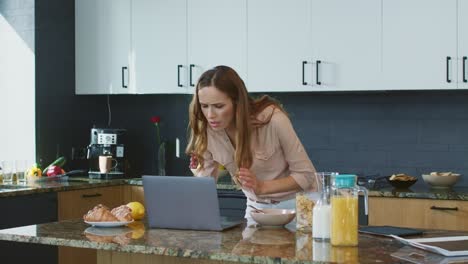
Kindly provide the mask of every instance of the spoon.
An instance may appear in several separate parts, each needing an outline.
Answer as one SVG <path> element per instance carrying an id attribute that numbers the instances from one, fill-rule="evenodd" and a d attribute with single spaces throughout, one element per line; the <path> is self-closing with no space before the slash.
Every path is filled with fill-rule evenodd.
<path id="1" fill-rule="evenodd" d="M 251 205 L 248 205 L 249 207 L 253 209 L 258 213 L 260 213 L 264 214 L 266 213 L 262 210 L 255 207 Z"/>

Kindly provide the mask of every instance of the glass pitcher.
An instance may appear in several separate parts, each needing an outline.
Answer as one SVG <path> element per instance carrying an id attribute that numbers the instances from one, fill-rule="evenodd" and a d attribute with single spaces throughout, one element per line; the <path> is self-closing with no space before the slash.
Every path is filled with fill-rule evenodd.
<path id="1" fill-rule="evenodd" d="M 331 181 L 331 230 L 330 243 L 334 246 L 358 246 L 358 193 L 363 191 L 365 198 L 365 214 L 368 215 L 368 194 L 367 189 L 356 185 L 356 175 L 349 174 L 333 175 Z"/>

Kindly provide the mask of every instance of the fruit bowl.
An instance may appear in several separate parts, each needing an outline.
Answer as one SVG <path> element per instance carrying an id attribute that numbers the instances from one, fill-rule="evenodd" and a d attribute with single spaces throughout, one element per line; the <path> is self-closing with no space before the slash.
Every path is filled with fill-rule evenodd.
<path id="1" fill-rule="evenodd" d="M 263 226 L 282 226 L 287 224 L 293 220 L 296 215 L 296 214 L 295 210 L 285 209 L 262 209 L 261 208 L 262 212 L 259 212 L 251 211 L 251 215 L 254 220 L 259 224 Z"/>
<path id="2" fill-rule="evenodd" d="M 454 173 L 447 175 L 441 176 L 441 175 L 430 173 L 432 174 L 423 174 L 422 176 L 424 181 L 432 187 L 430 188 L 449 188 L 456 184 L 460 177 L 460 174 L 454 174 Z"/>
<path id="3" fill-rule="evenodd" d="M 404 180 L 406 181 L 400 180 L 390 180 L 391 176 L 387 176 L 386 179 L 394 188 L 399 189 L 407 189 L 411 186 L 416 183 L 418 179 L 416 178 L 412 180 Z"/>

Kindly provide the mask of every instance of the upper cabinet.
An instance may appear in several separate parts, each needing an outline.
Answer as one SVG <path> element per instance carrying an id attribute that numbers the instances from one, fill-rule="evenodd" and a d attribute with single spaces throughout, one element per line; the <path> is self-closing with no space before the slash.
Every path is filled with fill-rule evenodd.
<path id="1" fill-rule="evenodd" d="M 199 77 L 205 71 L 217 65 L 226 65 L 234 68 L 245 82 L 250 92 L 336 91 L 393 90 L 468 89 L 468 9 L 467 0 L 354 0 L 348 1 L 328 0 L 141 0 L 76 0 L 76 94 L 165 93 L 192 93 Z"/>
<path id="2" fill-rule="evenodd" d="M 198 79 L 203 72 L 217 65 L 224 65 L 232 67 L 239 74 L 241 78 L 246 79 L 246 62 L 247 58 L 246 45 L 246 24 L 247 20 L 246 15 L 246 0 L 199 0 L 195 1 L 189 0 L 187 13 L 188 19 L 188 70 L 189 74 L 188 78 L 190 87 L 188 92 L 193 93 L 196 84 Z"/>
<path id="3" fill-rule="evenodd" d="M 384 77 L 382 81 L 382 88 L 392 90 L 399 89 L 404 90 L 457 88 L 457 69 L 459 62 L 457 54 L 457 0 L 383 0 L 383 67 Z"/>
<path id="4" fill-rule="evenodd" d="M 119 94 L 132 93 L 133 89 L 132 83 L 130 79 L 132 67 L 130 67 L 131 45 L 131 18 L 128 10 L 131 10 L 131 0 L 80 0 L 75 2 L 75 64 L 76 94 Z"/>
<path id="5" fill-rule="evenodd" d="M 197 1 L 177 0 L 132 0 L 132 60 L 134 67 L 132 82 L 137 93 L 145 94 L 158 93 L 192 93 L 198 79 L 203 72 L 217 65 L 228 65 L 234 68 L 242 77 L 246 78 L 246 1 L 232 0 L 201 0 Z"/>
<path id="6" fill-rule="evenodd" d="M 247 88 L 250 92 L 279 91 L 310 91 L 313 84 L 311 73 L 313 64 L 312 57 L 311 10 L 311 0 L 297 0 L 293 1 L 283 0 L 248 0 L 247 17 L 248 73 Z"/>
<path id="7" fill-rule="evenodd" d="M 181 93 L 187 93 L 188 88 L 187 43 L 187 21 L 186 12 L 187 0 L 134 0 L 132 3 L 132 34 L 135 71 L 135 79 L 134 83 L 137 93 L 170 93 L 174 94 Z"/>
<path id="8" fill-rule="evenodd" d="M 248 91 L 266 91 L 270 92 L 283 91 L 327 91 L 350 90 L 364 90 L 375 89 L 381 74 L 381 2 L 372 0 L 341 1 L 337 0 L 298 0 L 293 2 L 284 0 L 257 0 L 248 2 Z"/>
<path id="9" fill-rule="evenodd" d="M 381 38 L 381 1 L 369 0 L 355 0 L 351 1 L 333 0 L 312 0 L 312 43 L 314 71 L 313 90 L 320 91 L 373 90 L 377 88 L 382 74 L 381 67 L 382 59 Z"/>
<path id="10" fill-rule="evenodd" d="M 458 84 L 458 88 L 468 89 L 468 1 L 459 0 L 458 3 L 458 59 L 458 80 L 457 78 Z"/>

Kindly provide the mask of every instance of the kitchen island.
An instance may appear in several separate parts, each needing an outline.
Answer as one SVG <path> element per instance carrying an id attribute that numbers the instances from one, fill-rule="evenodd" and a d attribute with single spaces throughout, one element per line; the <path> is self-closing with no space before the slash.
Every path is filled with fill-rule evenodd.
<path id="1" fill-rule="evenodd" d="M 92 249 L 97 251 L 97 263 L 221 263 L 312 263 L 321 262 L 372 263 L 391 263 L 415 260 L 422 263 L 432 262 L 437 264 L 445 258 L 441 256 L 404 245 L 390 238 L 360 234 L 358 247 L 333 247 L 326 243 L 313 241 L 310 232 L 296 232 L 293 227 L 283 228 L 268 228 L 239 226 L 222 232 L 161 229 L 149 229 L 145 221 L 138 221 L 131 224 L 127 227 L 109 228 L 100 228 L 89 226 L 80 219 L 76 219 L 0 230 L 0 240 Z M 445 231 L 427 231 L 424 236 L 467 235 L 467 232 Z"/>

